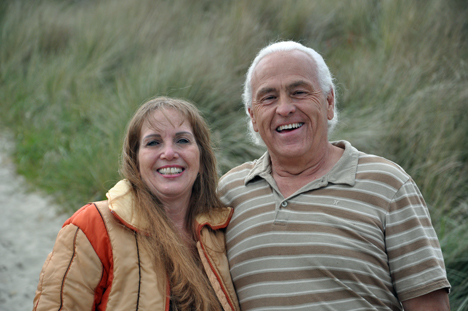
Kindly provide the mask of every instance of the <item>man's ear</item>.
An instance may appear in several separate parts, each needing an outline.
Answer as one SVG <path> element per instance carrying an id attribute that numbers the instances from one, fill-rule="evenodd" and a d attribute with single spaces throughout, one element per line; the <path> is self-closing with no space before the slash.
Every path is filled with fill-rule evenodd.
<path id="1" fill-rule="evenodd" d="M 335 103 L 334 92 L 332 88 L 331 90 L 327 96 L 326 101 L 327 99 L 327 114 L 328 120 L 332 120 L 334 116 Z"/>
<path id="2" fill-rule="evenodd" d="M 258 128 L 254 114 L 252 109 L 250 108 L 248 108 L 248 110 L 251 120 L 253 128 L 255 132 L 258 132 Z"/>

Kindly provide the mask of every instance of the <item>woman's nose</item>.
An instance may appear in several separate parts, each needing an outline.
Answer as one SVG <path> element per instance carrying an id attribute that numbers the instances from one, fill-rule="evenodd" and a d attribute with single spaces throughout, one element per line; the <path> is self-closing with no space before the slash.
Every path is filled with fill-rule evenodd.
<path id="1" fill-rule="evenodd" d="M 178 154 L 174 149 L 175 148 L 171 145 L 169 144 L 167 145 L 166 145 L 161 155 L 161 158 L 167 160 L 177 159 L 179 155 Z"/>

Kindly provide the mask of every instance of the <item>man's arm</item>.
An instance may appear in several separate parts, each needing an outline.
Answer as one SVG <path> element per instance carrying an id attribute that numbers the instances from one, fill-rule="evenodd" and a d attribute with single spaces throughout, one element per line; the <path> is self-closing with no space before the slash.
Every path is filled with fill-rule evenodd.
<path id="1" fill-rule="evenodd" d="M 447 291 L 444 289 L 440 289 L 425 295 L 411 299 L 402 302 L 405 311 L 449 311 L 450 309 L 448 295 Z"/>

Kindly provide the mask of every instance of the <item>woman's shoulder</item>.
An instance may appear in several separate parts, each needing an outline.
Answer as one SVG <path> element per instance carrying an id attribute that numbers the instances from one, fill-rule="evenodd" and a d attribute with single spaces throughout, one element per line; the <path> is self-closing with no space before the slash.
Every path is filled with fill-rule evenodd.
<path id="1" fill-rule="evenodd" d="M 75 224 L 80 223 L 84 221 L 88 221 L 90 218 L 94 218 L 99 215 L 96 203 L 91 202 L 93 203 L 88 203 L 83 206 L 76 211 L 64 224 L 64 226 L 71 223 Z"/>
<path id="2" fill-rule="evenodd" d="M 86 234 L 88 232 L 107 231 L 104 222 L 103 215 L 108 209 L 108 205 L 107 201 L 102 201 L 98 202 L 88 203 L 79 209 L 64 223 L 63 227 L 72 224 L 76 226 L 82 230 Z"/>

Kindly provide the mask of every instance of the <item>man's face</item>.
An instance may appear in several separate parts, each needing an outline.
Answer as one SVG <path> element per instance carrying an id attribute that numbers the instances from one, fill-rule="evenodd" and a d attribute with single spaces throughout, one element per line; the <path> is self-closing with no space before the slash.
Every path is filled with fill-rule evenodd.
<path id="1" fill-rule="evenodd" d="M 266 56 L 259 62 L 254 71 L 251 82 L 253 106 L 249 111 L 254 130 L 259 133 L 268 148 L 272 157 L 282 160 L 292 160 L 305 157 L 313 157 L 315 152 L 321 148 L 325 147 L 328 142 L 327 132 L 328 128 L 328 121 L 333 118 L 334 108 L 333 91 L 327 96 L 322 92 L 316 76 L 316 65 L 314 60 L 302 51 L 292 50 L 294 51 L 275 52 Z"/>

